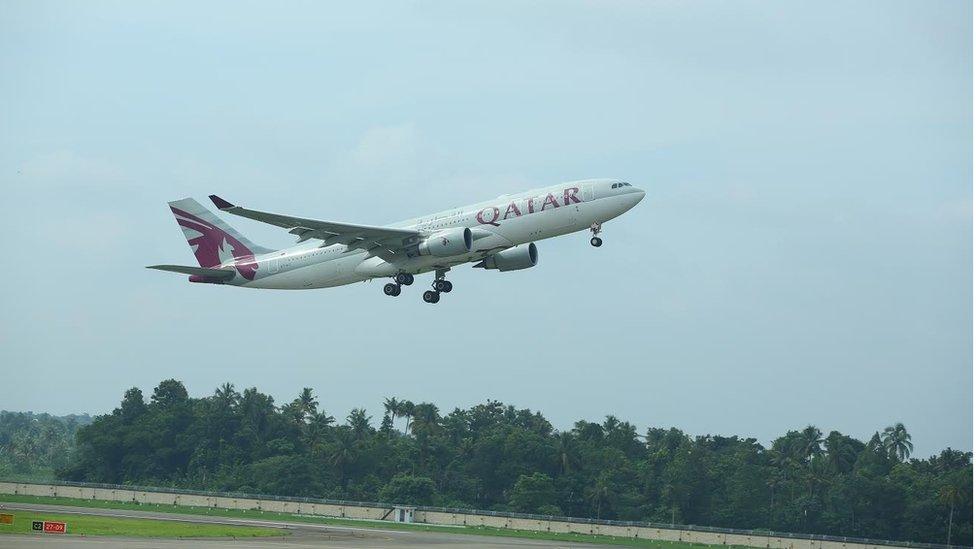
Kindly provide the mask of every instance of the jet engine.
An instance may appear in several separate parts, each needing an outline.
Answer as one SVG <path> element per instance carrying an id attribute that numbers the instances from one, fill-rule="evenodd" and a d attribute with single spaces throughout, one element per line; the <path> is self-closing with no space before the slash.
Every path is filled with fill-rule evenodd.
<path id="1" fill-rule="evenodd" d="M 533 243 L 528 243 L 504 250 L 488 256 L 481 262 L 474 266 L 489 269 L 496 269 L 503 272 L 524 269 L 535 266 L 538 262 L 538 254 L 536 245 Z"/>
<path id="2" fill-rule="evenodd" d="M 471 229 L 465 227 L 461 228 L 446 229 L 432 234 L 420 242 L 418 246 L 419 255 L 428 255 L 438 257 L 444 257 L 461 255 L 471 251 L 473 240 Z"/>

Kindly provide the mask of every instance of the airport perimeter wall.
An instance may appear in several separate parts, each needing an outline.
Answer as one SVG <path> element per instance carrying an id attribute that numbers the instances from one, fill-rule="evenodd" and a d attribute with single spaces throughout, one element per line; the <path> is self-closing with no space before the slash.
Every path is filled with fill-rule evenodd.
<path id="1" fill-rule="evenodd" d="M 730 545 L 774 549 L 878 549 L 892 547 L 915 547 L 925 549 L 964 549 L 957 546 L 757 531 L 704 527 L 540 516 L 512 513 L 426 507 L 414 507 L 414 523 L 450 526 L 471 526 L 529 531 L 611 536 L 717 545 Z M 0 481 L 0 494 L 10 494 L 166 505 L 261 511 L 392 522 L 394 504 L 351 502 L 245 494 L 215 493 L 176 489 L 63 482 L 48 484 Z"/>

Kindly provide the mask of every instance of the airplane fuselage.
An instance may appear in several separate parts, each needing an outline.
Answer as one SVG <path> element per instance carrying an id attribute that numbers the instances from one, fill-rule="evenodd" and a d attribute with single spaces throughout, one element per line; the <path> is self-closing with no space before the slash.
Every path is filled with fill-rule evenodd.
<path id="1" fill-rule="evenodd" d="M 249 278 L 237 273 L 226 284 L 265 289 L 309 289 L 339 286 L 376 278 L 392 277 L 398 273 L 421 274 L 479 260 L 496 251 L 591 228 L 619 216 L 633 207 L 643 198 L 645 192 L 618 180 L 601 179 L 571 182 L 527 191 L 399 222 L 387 227 L 415 230 L 423 234 L 433 234 L 450 229 L 469 227 L 474 238 L 469 252 L 442 258 L 429 255 L 399 256 L 391 262 L 373 253 L 339 243 L 322 247 L 319 241 L 307 241 L 288 248 L 246 258 L 252 271 Z M 242 259 L 230 259 L 222 264 L 221 268 L 240 267 Z"/>

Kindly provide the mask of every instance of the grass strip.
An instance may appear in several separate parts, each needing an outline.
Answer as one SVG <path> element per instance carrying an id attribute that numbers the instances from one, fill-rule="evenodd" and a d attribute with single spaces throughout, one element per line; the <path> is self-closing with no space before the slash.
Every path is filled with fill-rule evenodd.
<path id="1" fill-rule="evenodd" d="M 13 524 L 0 524 L 0 534 L 60 535 L 32 531 L 31 521 L 56 521 L 67 523 L 67 535 L 144 537 L 155 538 L 244 538 L 282 536 L 290 534 L 287 530 L 263 527 L 192 523 L 163 520 L 84 515 L 38 511 L 3 510 L 2 513 L 15 515 Z"/>
<path id="2" fill-rule="evenodd" d="M 601 535 L 549 532 L 470 526 L 464 527 L 398 523 L 394 522 L 325 517 L 255 510 L 242 510 L 205 507 L 168 505 L 42 496 L 0 494 L 0 509 L 3 502 L 40 504 L 160 512 L 190 515 L 200 515 L 300 523 L 346 526 L 381 529 L 495 536 L 569 542 L 591 543 L 662 549 L 700 549 L 713 546 L 704 544 Z"/>

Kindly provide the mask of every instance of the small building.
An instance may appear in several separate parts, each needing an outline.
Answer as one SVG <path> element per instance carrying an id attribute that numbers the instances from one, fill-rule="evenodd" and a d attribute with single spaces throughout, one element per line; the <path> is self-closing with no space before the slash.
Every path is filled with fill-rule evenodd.
<path id="1" fill-rule="evenodd" d="M 393 521 L 400 523 L 413 523 L 413 519 L 415 508 L 413 507 L 399 506 L 395 506 L 393 512 Z"/>

